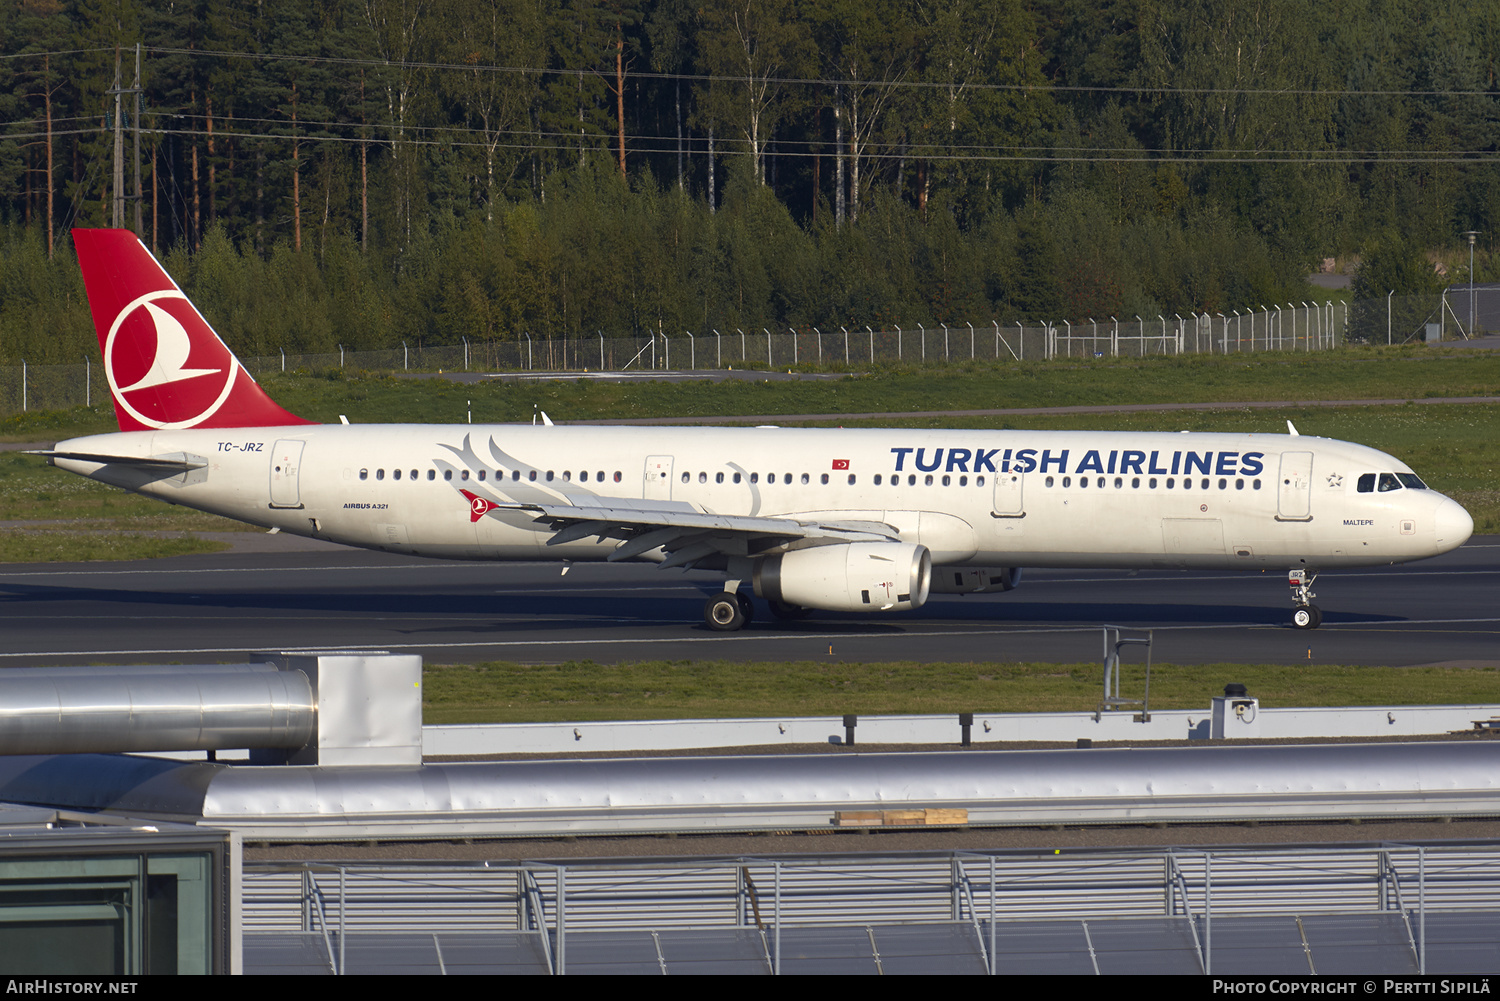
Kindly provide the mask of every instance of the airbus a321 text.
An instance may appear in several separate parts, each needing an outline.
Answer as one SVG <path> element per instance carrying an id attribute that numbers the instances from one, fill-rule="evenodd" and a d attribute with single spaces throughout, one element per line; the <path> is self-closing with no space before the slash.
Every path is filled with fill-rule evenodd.
<path id="1" fill-rule="evenodd" d="M 739 630 L 754 613 L 747 586 L 781 618 L 814 611 L 885 612 L 920 608 L 932 593 L 1004 592 L 1018 585 L 1023 567 L 1287 569 L 1297 628 L 1316 628 L 1322 619 L 1311 588 L 1319 570 L 1414 561 L 1456 549 L 1470 537 L 1474 523 L 1461 505 L 1429 488 L 1403 462 L 1366 446 L 1292 434 L 1252 434 L 915 430 L 660 428 L 531 425 L 318 425 L 295 416 L 273 403 L 133 233 L 115 230 L 73 231 L 121 431 L 62 442 L 44 453 L 55 466 L 126 489 L 264 527 L 361 547 L 448 560 L 636 560 L 721 572 L 725 588 L 706 602 L 703 618 L 712 630 Z"/>

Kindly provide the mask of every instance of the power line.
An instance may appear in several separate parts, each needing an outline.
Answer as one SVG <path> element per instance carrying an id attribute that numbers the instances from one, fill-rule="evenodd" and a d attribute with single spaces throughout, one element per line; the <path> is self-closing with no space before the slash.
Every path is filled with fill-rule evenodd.
<path id="1" fill-rule="evenodd" d="M 1327 89 L 1232 87 L 1110 86 L 1039 83 L 987 83 L 899 79 L 889 80 L 672 73 L 633 71 L 627 77 L 656 80 L 719 83 L 755 83 L 795 86 L 828 86 L 837 85 L 894 89 L 939 90 L 957 87 L 967 90 L 1026 93 L 1085 93 L 1148 96 L 1175 95 L 1329 97 L 1500 97 L 1500 93 L 1486 89 Z M 198 49 L 142 45 L 142 52 L 196 58 L 219 58 L 405 70 L 431 70 L 543 76 L 613 76 L 611 69 L 571 69 L 366 58 Z M 10 54 L 0 59 L 12 59 L 109 52 L 113 49 L 96 48 Z"/>
<path id="2" fill-rule="evenodd" d="M 1403 155 L 1359 155 L 1341 151 L 1247 155 L 1225 155 L 1212 151 L 1149 155 L 1070 155 L 1074 152 L 1126 152 L 1086 148 L 1004 147 L 970 147 L 974 152 L 914 152 L 910 146 L 881 146 L 862 156 L 868 159 L 892 159 L 905 154 L 914 160 L 953 162 L 1075 163 L 1158 164 L 1286 164 L 1346 166 L 1368 164 L 1486 164 L 1495 162 L 1495 154 L 1482 150 L 1440 156 L 1418 151 Z M 305 145 L 324 143 L 390 145 L 389 137 L 371 137 L 248 132 L 232 130 L 141 128 L 143 136 L 185 136 Z M 402 138 L 398 143 L 411 146 L 509 150 L 527 152 L 570 152 L 579 149 L 578 137 L 563 133 L 522 133 L 555 136 L 555 142 L 489 142 L 450 138 Z M 677 151 L 675 136 L 627 137 L 628 155 L 674 155 Z M 804 159 L 834 154 L 810 150 L 787 151 L 779 148 L 766 155 Z M 752 154 L 734 139 L 714 153 L 718 156 L 747 156 Z M 52 131 L 53 138 L 69 135 L 102 135 L 104 130 L 96 128 Z M 46 132 L 0 134 L 0 142 L 45 137 Z M 613 137 L 601 134 L 584 137 L 590 149 L 613 141 Z M 700 154 L 704 140 L 701 136 L 693 141 Z M 1032 150 L 1036 152 L 1004 152 L 1000 150 Z M 442 131 L 430 128 L 410 131 Z"/>

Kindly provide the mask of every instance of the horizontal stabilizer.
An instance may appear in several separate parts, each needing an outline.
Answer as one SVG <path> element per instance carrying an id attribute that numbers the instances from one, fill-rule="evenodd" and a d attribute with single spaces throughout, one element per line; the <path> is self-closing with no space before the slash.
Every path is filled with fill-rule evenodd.
<path id="1" fill-rule="evenodd" d="M 206 458 L 185 453 L 176 453 L 154 456 L 138 456 L 47 450 L 31 450 L 24 453 L 44 457 L 50 461 L 61 459 L 117 465 L 123 465 L 162 470 L 187 471 L 206 467 L 209 463 Z"/>

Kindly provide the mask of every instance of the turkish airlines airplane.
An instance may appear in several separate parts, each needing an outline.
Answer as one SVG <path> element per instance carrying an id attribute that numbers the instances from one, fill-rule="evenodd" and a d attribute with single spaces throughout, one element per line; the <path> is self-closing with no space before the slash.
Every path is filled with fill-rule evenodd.
<path id="1" fill-rule="evenodd" d="M 526 425 L 319 425 L 290 414 L 270 399 L 140 241 L 127 230 L 73 230 L 121 432 L 67 440 L 42 453 L 56 466 L 122 488 L 263 527 L 368 548 L 451 560 L 641 560 L 723 573 L 725 589 L 705 602 L 704 620 L 715 631 L 739 630 L 754 614 L 747 583 L 778 618 L 798 617 L 810 611 L 901 611 L 920 608 L 932 593 L 993 593 L 1016 587 L 1023 567 L 1286 569 L 1298 628 L 1315 629 L 1322 619 L 1311 588 L 1319 570 L 1406 562 L 1449 552 L 1471 537 L 1469 514 L 1390 455 L 1353 443 L 1289 434 L 633 427 Z"/>

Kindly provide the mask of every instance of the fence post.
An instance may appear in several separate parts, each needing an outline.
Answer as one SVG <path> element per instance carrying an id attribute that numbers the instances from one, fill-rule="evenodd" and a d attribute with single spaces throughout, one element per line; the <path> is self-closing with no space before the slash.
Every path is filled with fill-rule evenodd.
<path id="1" fill-rule="evenodd" d="M 763 332 L 766 334 L 767 340 L 767 344 L 768 366 L 772 366 L 772 340 L 770 332 L 767 328 L 763 328 Z"/>
<path id="2" fill-rule="evenodd" d="M 695 336 L 689 331 L 685 331 L 690 339 L 690 367 L 689 371 L 695 370 L 696 366 L 695 357 Z"/>
<path id="3" fill-rule="evenodd" d="M 27 402 L 27 364 L 24 358 L 22 359 L 23 375 L 22 383 L 23 413 L 28 409 Z"/>
<path id="4" fill-rule="evenodd" d="M 722 335 L 715 329 L 711 328 L 716 338 L 716 368 L 722 368 Z"/>
<path id="5" fill-rule="evenodd" d="M 814 329 L 817 340 L 818 364 L 822 365 L 821 333 L 819 328 L 814 327 Z"/>
<path id="6" fill-rule="evenodd" d="M 86 408 L 91 406 L 91 359 L 85 354 L 86 374 Z"/>
<path id="7" fill-rule="evenodd" d="M 402 340 L 403 348 L 403 370 L 405 371 L 409 370 L 409 350 L 406 342 Z"/>
<path id="8" fill-rule="evenodd" d="M 945 323 L 940 323 L 944 332 L 945 358 L 945 363 L 950 361 L 949 344 L 949 334 L 948 329 Z"/>
<path id="9" fill-rule="evenodd" d="M 920 357 L 923 364 L 925 365 L 925 327 L 919 322 L 918 324 L 920 332 L 921 342 L 921 350 Z"/>
<path id="10" fill-rule="evenodd" d="M 868 324 L 866 327 L 869 338 L 869 342 L 870 356 L 869 360 L 871 365 L 875 364 L 875 358 L 873 340 L 873 330 Z"/>
<path id="11" fill-rule="evenodd" d="M 903 338 L 902 331 L 899 325 L 893 324 L 898 334 L 898 363 L 903 359 Z"/>
<path id="12" fill-rule="evenodd" d="M 794 358 L 794 366 L 799 364 L 798 347 L 798 341 L 797 334 L 794 328 L 789 327 L 789 332 L 792 339 Z"/>
<path id="13" fill-rule="evenodd" d="M 841 326 L 841 330 L 843 334 L 845 351 L 845 358 L 846 368 L 849 364 L 849 335 L 846 327 Z"/>
<path id="14" fill-rule="evenodd" d="M 971 330 L 971 361 L 976 359 L 975 348 L 975 329 L 971 321 L 965 321 Z"/>
<path id="15" fill-rule="evenodd" d="M 344 352 L 345 350 L 343 345 L 339 343 L 340 365 L 341 371 L 344 367 Z"/>

